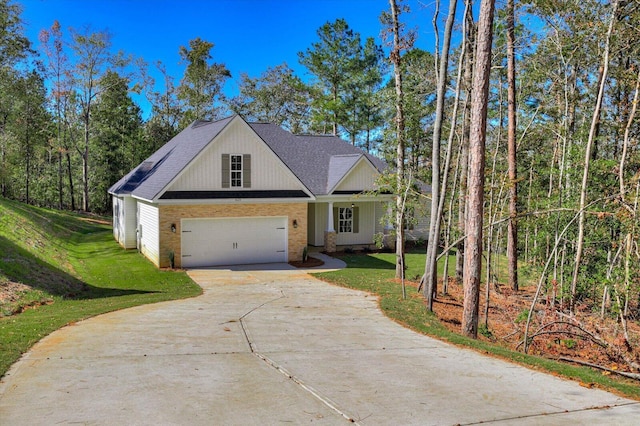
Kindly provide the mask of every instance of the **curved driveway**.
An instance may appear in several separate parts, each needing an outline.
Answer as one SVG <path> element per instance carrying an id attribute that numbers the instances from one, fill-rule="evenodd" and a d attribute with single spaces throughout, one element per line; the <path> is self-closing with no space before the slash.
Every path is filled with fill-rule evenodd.
<path id="1" fill-rule="evenodd" d="M 0 425 L 66 424 L 233 425 L 309 424 L 416 425 L 488 424 L 507 425 L 640 424 L 640 403 L 477 354 L 419 335 L 388 320 L 379 310 L 374 296 L 333 286 L 281 265 L 282 270 L 193 270 L 189 274 L 206 290 L 197 298 L 144 306 L 99 316 L 62 329 L 42 340 L 12 368 L 0 383 Z"/>

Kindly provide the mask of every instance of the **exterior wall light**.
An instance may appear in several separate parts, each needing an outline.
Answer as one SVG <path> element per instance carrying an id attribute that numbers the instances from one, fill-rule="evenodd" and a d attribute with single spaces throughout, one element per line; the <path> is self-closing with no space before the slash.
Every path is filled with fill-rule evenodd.
<path id="1" fill-rule="evenodd" d="M 293 228 L 297 228 L 298 226 L 298 224 L 297 219 L 294 219 L 293 222 Z"/>
<path id="2" fill-rule="evenodd" d="M 170 227 L 172 233 L 175 233 L 176 231 L 176 225 L 172 223 Z"/>

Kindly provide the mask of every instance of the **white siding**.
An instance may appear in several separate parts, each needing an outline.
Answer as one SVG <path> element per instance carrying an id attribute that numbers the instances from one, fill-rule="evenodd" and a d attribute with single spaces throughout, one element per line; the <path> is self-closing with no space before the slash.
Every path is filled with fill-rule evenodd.
<path id="1" fill-rule="evenodd" d="M 318 226 L 316 222 L 316 204 L 308 203 L 307 232 L 307 240 L 309 245 L 316 246 L 321 245 L 316 243 L 316 230 Z"/>
<path id="2" fill-rule="evenodd" d="M 159 265 L 159 211 L 157 206 L 156 206 L 139 201 L 137 202 L 139 223 L 138 228 L 140 240 L 139 250 L 156 265 Z"/>
<path id="3" fill-rule="evenodd" d="M 136 200 L 131 197 L 119 197 L 113 196 L 113 231 L 114 237 L 118 243 L 127 249 L 131 249 L 136 248 Z"/>
<path id="4" fill-rule="evenodd" d="M 324 246 L 324 234 L 327 228 L 327 213 L 328 203 L 316 203 L 311 205 L 315 210 L 315 224 L 316 222 L 315 236 L 313 245 L 318 246 Z"/>
<path id="5" fill-rule="evenodd" d="M 302 186 L 295 177 L 281 162 L 264 142 L 242 120 L 235 120 L 205 150 L 167 190 L 174 191 L 207 190 L 223 190 L 221 179 L 221 154 L 251 154 L 251 190 L 271 190 L 302 189 Z M 240 188 L 229 188 L 234 191 Z"/>
<path id="6" fill-rule="evenodd" d="M 124 203 L 123 199 L 112 195 L 113 212 L 112 221 L 113 235 L 116 241 L 122 245 L 124 245 L 124 235 L 125 231 L 124 226 Z"/>
<path id="7" fill-rule="evenodd" d="M 375 181 L 379 173 L 373 168 L 369 162 L 363 159 L 355 166 L 341 183 L 337 186 L 335 190 L 342 191 L 350 191 L 371 190 L 375 189 Z"/>
<path id="8" fill-rule="evenodd" d="M 131 197 L 124 197 L 125 227 L 125 242 L 124 247 L 128 249 L 132 249 L 136 248 L 136 243 L 137 215 L 136 217 L 137 204 L 136 200 Z"/>

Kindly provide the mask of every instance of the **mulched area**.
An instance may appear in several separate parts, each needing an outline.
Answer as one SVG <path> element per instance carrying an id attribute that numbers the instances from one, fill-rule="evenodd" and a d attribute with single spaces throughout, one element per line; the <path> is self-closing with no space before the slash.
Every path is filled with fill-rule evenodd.
<path id="1" fill-rule="evenodd" d="M 324 261 L 321 260 L 313 257 L 312 256 L 308 256 L 307 260 L 303 262 L 304 261 L 297 261 L 289 262 L 289 264 L 295 267 L 300 268 L 309 268 L 316 267 L 324 265 Z"/>
<path id="2" fill-rule="evenodd" d="M 557 300 L 554 304 L 543 295 L 534 308 L 528 334 L 530 341 L 529 353 L 553 359 L 573 360 L 594 364 L 615 371 L 636 372 L 640 371 L 640 326 L 636 320 L 629 319 L 626 324 L 628 339 L 625 337 L 624 328 L 618 316 L 607 314 L 602 317 L 598 309 L 584 305 L 577 306 L 575 314 L 571 316 L 560 305 Z M 485 327 L 486 287 L 482 286 L 480 293 L 480 330 L 479 339 L 512 349 L 521 351 L 528 314 L 534 297 L 535 288 L 528 288 L 515 292 L 505 285 L 495 284 L 490 289 L 487 327 Z M 438 285 L 438 296 L 434 303 L 434 312 L 445 327 L 460 334 L 463 308 L 463 291 L 461 285 L 450 279 L 447 288 L 447 294 L 443 293 L 442 281 Z M 411 282 L 410 286 L 417 289 L 418 283 Z"/>

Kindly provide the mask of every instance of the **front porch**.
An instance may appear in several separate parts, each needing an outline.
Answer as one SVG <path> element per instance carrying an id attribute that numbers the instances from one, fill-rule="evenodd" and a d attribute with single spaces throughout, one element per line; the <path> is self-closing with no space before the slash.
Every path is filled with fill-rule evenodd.
<path id="1" fill-rule="evenodd" d="M 336 251 L 340 248 L 375 247 L 375 234 L 383 235 L 385 227 L 382 222 L 387 209 L 387 201 L 373 200 L 353 199 L 328 200 L 324 202 L 308 203 L 308 234 L 307 238 L 309 246 L 319 248 L 326 252 L 331 253 Z"/>

